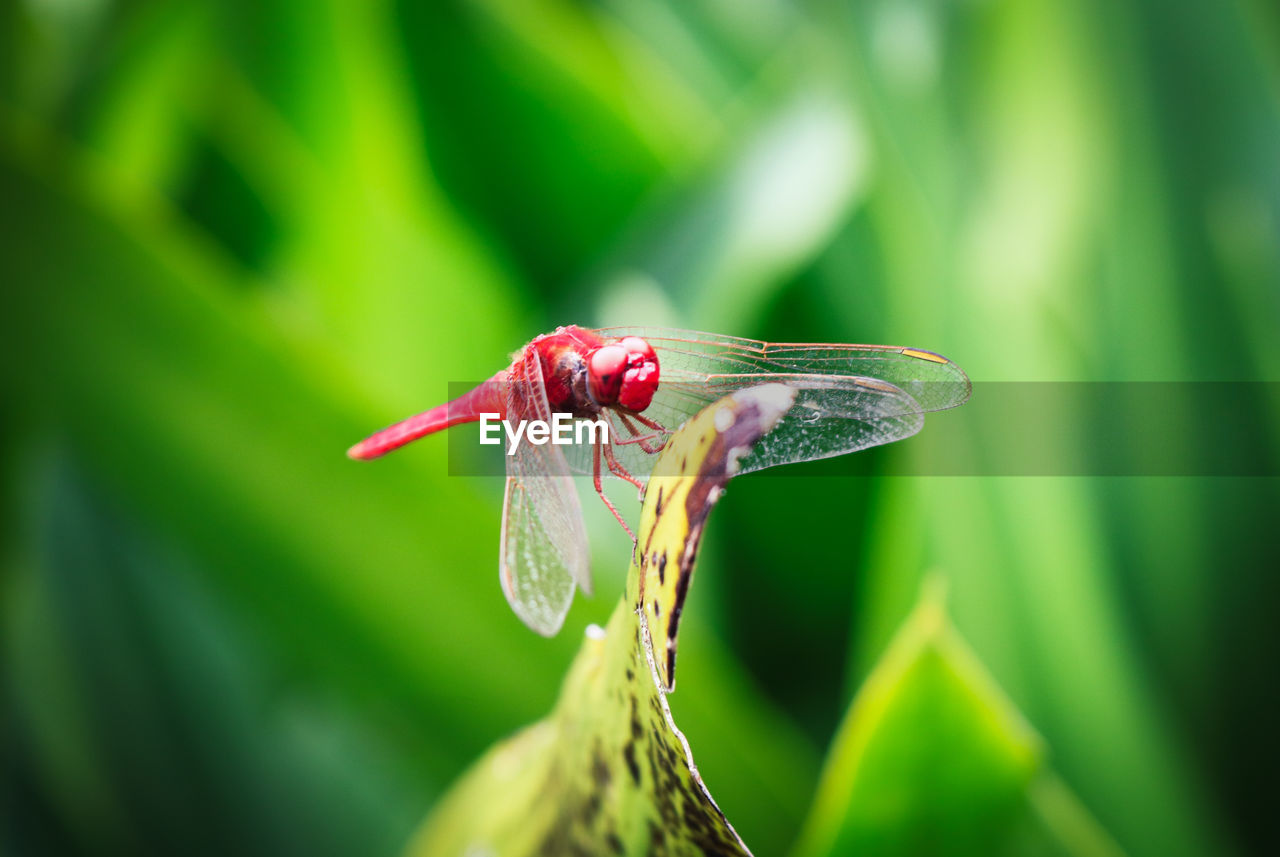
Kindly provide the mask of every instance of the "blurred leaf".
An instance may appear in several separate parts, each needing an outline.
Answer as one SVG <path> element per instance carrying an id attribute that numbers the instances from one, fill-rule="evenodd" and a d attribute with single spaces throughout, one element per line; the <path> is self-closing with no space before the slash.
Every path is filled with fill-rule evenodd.
<path id="1" fill-rule="evenodd" d="M 482 232 L 492 236 L 491 249 L 513 260 L 540 297 L 553 297 L 618 231 L 649 186 L 663 172 L 663 160 L 681 155 L 688 117 L 697 108 L 667 109 L 663 90 L 625 68 L 590 5 L 557 0 L 536 5 L 489 0 L 485 2 L 396 3 L 428 152 L 441 183 Z"/>
<path id="2" fill-rule="evenodd" d="M 673 685 L 677 630 L 706 519 L 742 455 L 787 412 L 795 393 L 777 384 L 743 391 L 705 408 L 672 436 L 661 454 L 648 486 L 626 592 L 605 630 L 589 629 L 552 715 L 490 750 L 442 802 L 409 850 L 416 857 L 481 853 L 516 857 L 539 854 L 749 854 L 703 784 L 688 745 L 673 721 L 665 696 Z"/>
<path id="3" fill-rule="evenodd" d="M 682 325 L 729 330 L 746 335 L 785 278 L 811 259 L 836 230 L 860 198 L 868 168 L 859 115 L 841 93 L 829 88 L 814 89 L 793 83 L 788 75 L 761 85 L 741 131 L 725 142 L 723 150 L 649 211 L 620 250 L 598 274 L 605 292 L 595 310 L 610 324 L 662 324 L 662 294 L 674 306 Z M 616 318 L 619 305 L 639 308 L 647 302 L 639 317 Z M 627 302 L 628 291 L 643 289 L 642 300 Z"/>
<path id="4" fill-rule="evenodd" d="M 7 275 L 41 287 L 5 291 L 0 297 L 0 340 L 6 356 L 0 378 L 32 432 L 57 432 L 122 504 L 184 551 L 231 606 L 262 632 L 265 647 L 291 663 L 298 678 L 371 706 L 370 716 L 389 735 L 424 790 L 439 787 L 492 739 L 547 708 L 574 641 L 533 639 L 507 609 L 494 576 L 501 486 L 447 478 L 445 446 L 431 443 L 374 466 L 347 462 L 341 451 L 368 430 L 349 365 L 282 337 L 253 300 L 226 286 L 222 273 L 178 234 L 114 210 L 76 182 L 76 171 L 57 176 L 31 162 L 77 163 L 52 144 L 43 156 L 9 154 L 0 161 L 0 189 L 7 201 L 0 238 Z M 719 664 L 682 716 L 708 747 L 707 757 L 735 775 L 726 790 L 762 842 L 785 842 L 791 835 L 816 763 L 811 747 L 755 693 L 714 638 L 702 637 L 708 659 Z M 753 745 L 762 747 L 745 769 L 738 760 Z"/>
<path id="5" fill-rule="evenodd" d="M 454 211 L 423 155 L 423 133 L 399 56 L 391 3 L 308 3 L 276 0 L 262 4 L 242 4 L 226 12 L 231 39 L 242 62 L 217 65 L 200 119 L 205 132 L 261 198 L 261 204 L 278 222 L 280 236 L 263 266 L 266 308 L 280 321 L 283 334 L 335 354 L 390 406 L 383 419 L 395 419 L 443 389 L 445 382 L 487 378 L 497 367 L 476 357 L 505 354 L 520 335 L 514 322 L 524 308 L 523 293 L 505 276 L 492 252 Z M 243 217 L 257 214 L 246 206 Z"/>
<path id="6" fill-rule="evenodd" d="M 1200 298 L 1220 306 L 1220 291 L 1197 276 L 1192 301 L 1179 299 L 1176 237 L 1166 219 L 1178 207 L 1169 196 L 1163 148 L 1182 139 L 1153 127 L 1151 84 L 1166 79 L 1163 66 L 1141 67 L 1151 25 L 1129 4 L 1072 5 L 1042 0 L 958 6 L 891 0 L 844 10 L 858 37 L 859 82 L 868 92 L 877 174 L 867 205 L 884 302 L 884 341 L 918 342 L 960 360 L 977 380 L 1153 379 L 1195 377 L 1201 337 L 1179 334 L 1187 319 L 1207 317 Z M 861 678 L 909 609 L 916 581 L 902 569 L 944 564 L 953 582 L 955 623 L 1057 751 L 1058 766 L 1123 845 L 1171 854 L 1219 853 L 1229 848 L 1194 758 L 1204 739 L 1187 731 L 1186 708 L 1149 669 L 1159 659 L 1168 671 L 1185 672 L 1216 648 L 1207 602 L 1223 592 L 1221 523 L 1210 523 L 1214 508 L 1163 479 L 1145 489 L 1096 479 L 889 479 L 876 506 L 855 627 L 851 682 Z M 830 306 L 852 327 L 875 299 L 847 291 Z M 1165 647 L 1133 613 L 1135 596 L 1155 603 Z M 1068 438 L 1034 437 L 1042 456 L 1065 461 L 1075 453 Z M 850 255 L 833 250 L 822 259 L 827 284 L 847 274 Z M 1195 686 L 1198 704 L 1213 706 L 1218 682 L 1207 669 Z M 903 77 L 903 50 L 926 59 L 917 78 Z M 1258 486 L 1238 508 L 1262 509 L 1273 490 Z M 1098 501 L 1117 490 L 1129 496 L 1122 513 Z M 978 457 L 993 440 L 978 433 L 963 439 Z M 1148 441 L 1143 420 L 1130 426 L 1135 448 Z M 1109 764 L 1097 763 L 1098 746 L 1109 747 Z M 1218 666 L 1238 663 L 1243 652 L 1232 652 Z"/>
<path id="7" fill-rule="evenodd" d="M 836 737 L 805 832 L 795 854 L 799 857 L 863 853 L 881 855 L 939 855 L 1051 853 L 1082 855 L 1117 855 L 1118 850 L 1059 785 L 1046 785 L 1042 743 L 1000 691 L 947 621 L 938 592 L 928 593 L 898 633 L 856 697 Z"/>
<path id="8" fill-rule="evenodd" d="M 60 456 L 41 454 L 25 467 L 22 551 L 11 558 L 12 585 L 6 588 L 3 697 L 6 704 L 6 761 L 29 770 L 32 778 L 13 785 L 29 809 L 2 832 L 18 853 L 242 854 L 269 855 L 296 850 L 315 855 L 362 855 L 392 850 L 410 827 L 409 802 L 422 797 L 385 740 L 358 711 L 280 684 L 278 664 L 263 656 L 260 642 L 228 613 L 180 556 L 152 542 L 88 485 L 80 469 Z M 76 845 L 45 851 L 41 839 L 58 830 L 69 831 Z M 5 794 L 6 811 L 16 796 Z"/>
<path id="9" fill-rule="evenodd" d="M 102 72 L 90 76 L 78 97 L 77 136 L 98 155 L 103 180 L 120 186 L 121 191 L 144 195 L 171 187 L 182 167 L 193 131 L 190 105 L 199 103 L 199 94 L 208 84 L 206 78 L 213 44 L 210 8 L 206 3 L 161 3 L 141 4 L 126 13 L 97 60 Z"/>
<path id="10" fill-rule="evenodd" d="M 492 542 L 449 537 L 495 519 L 494 505 L 477 490 L 432 491 L 442 481 L 443 449 L 427 450 L 437 466 L 373 470 L 345 462 L 341 451 L 364 431 L 333 391 L 353 389 L 345 378 L 270 339 L 267 325 L 186 246 L 130 229 L 67 192 L 62 182 L 37 177 L 0 163 L 0 186 L 22 214 L 21 225 L 6 218 L 4 258 L 13 276 L 44 288 L 6 291 L 0 318 L 7 354 L 4 383 L 43 415 L 52 416 L 78 454 L 145 519 L 173 535 L 237 602 L 305 662 L 319 663 L 328 676 L 391 695 L 460 740 L 450 746 L 419 742 L 425 768 L 445 777 L 506 720 L 500 715 L 489 722 L 440 701 L 470 685 L 473 699 L 510 694 L 533 703 L 542 688 L 554 686 L 559 668 L 501 611 L 501 596 L 490 575 L 449 573 L 450 568 L 493 568 Z M 494 658 L 495 670 L 482 679 L 448 659 L 422 659 L 418 653 L 456 645 L 459 633 L 483 637 L 477 651 L 510 648 L 510 657 Z M 39 376 L 23 372 L 21 355 L 42 365 Z"/>

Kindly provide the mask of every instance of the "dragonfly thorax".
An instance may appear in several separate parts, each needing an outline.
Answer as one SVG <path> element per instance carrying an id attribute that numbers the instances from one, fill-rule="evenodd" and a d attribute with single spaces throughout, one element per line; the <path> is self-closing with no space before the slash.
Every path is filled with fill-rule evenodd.
<path id="1" fill-rule="evenodd" d="M 579 351 L 569 348 L 559 348 L 551 352 L 549 361 L 544 363 L 545 389 L 548 402 L 554 412 L 570 413 L 576 416 L 594 416 L 601 408 L 590 398 L 587 361 Z"/>

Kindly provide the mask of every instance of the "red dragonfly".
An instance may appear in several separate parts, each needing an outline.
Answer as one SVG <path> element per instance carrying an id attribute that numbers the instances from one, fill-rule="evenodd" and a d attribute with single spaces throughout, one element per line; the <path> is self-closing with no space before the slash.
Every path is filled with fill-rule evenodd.
<path id="1" fill-rule="evenodd" d="M 587 536 L 571 472 L 591 474 L 596 491 L 630 535 L 631 530 L 603 490 L 604 472 L 642 489 L 669 434 L 704 407 L 739 389 L 778 382 L 795 389 L 795 402 L 776 427 L 740 463 L 740 472 L 843 454 L 909 437 L 921 429 L 924 413 L 961 405 L 971 393 L 966 373 L 948 359 L 928 351 L 894 346 L 772 343 L 689 331 L 654 328 L 586 328 L 567 326 L 536 338 L 513 355 L 511 364 L 463 396 L 381 430 L 349 449 L 350 458 L 373 459 L 424 436 L 495 413 L 503 419 L 550 422 L 557 412 L 578 420 L 603 420 L 609 429 L 584 446 L 518 442 L 508 460 L 499 563 L 501 585 L 514 611 L 532 630 L 549 637 L 559 631 L 572 600 L 575 583 L 590 594 Z"/>

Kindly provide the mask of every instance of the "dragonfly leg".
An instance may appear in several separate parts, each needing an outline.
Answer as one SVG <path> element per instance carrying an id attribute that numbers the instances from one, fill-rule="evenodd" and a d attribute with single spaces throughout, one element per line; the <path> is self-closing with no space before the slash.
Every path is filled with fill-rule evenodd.
<path id="1" fill-rule="evenodd" d="M 649 454 L 657 454 L 665 445 L 665 439 L 655 447 L 647 442 L 667 431 L 662 425 L 651 419 L 638 413 L 630 415 L 647 428 L 653 429 L 654 433 L 640 437 L 633 438 L 626 442 L 636 442 L 640 443 L 642 450 Z M 638 434 L 637 430 L 631 423 L 628 415 L 619 413 L 618 416 L 633 434 Z"/>
<path id="2" fill-rule="evenodd" d="M 630 473 L 615 457 L 611 444 L 606 443 L 602 444 L 604 457 L 608 465 L 611 472 L 615 475 L 629 482 L 638 488 L 642 497 L 645 488 L 645 484 Z"/>
<path id="3" fill-rule="evenodd" d="M 645 434 L 647 435 L 629 437 L 625 439 L 618 439 L 615 437 L 612 442 L 619 445 L 640 444 L 645 452 L 653 454 L 660 449 L 648 447 L 648 442 L 658 437 L 658 433 Z"/>
<path id="4" fill-rule="evenodd" d="M 650 434 L 640 436 L 636 428 L 630 421 L 627 415 L 619 413 L 618 417 L 632 434 L 637 436 L 624 440 L 614 441 L 620 444 L 638 443 L 643 451 L 649 454 L 657 454 L 665 445 L 665 439 L 655 447 L 648 442 L 659 436 L 665 431 L 661 425 L 638 414 L 634 415 L 638 420 L 643 420 L 646 426 L 655 430 Z"/>
<path id="5" fill-rule="evenodd" d="M 661 450 L 661 445 L 655 448 L 647 443 L 660 435 L 657 431 L 649 434 L 638 436 L 638 431 L 634 425 L 627 421 L 625 416 L 620 413 L 612 413 L 606 417 L 612 433 L 610 441 L 618 445 L 639 444 L 646 453 L 653 454 Z M 632 436 L 622 439 L 618 439 L 623 433 L 615 423 L 615 419 L 623 421 L 626 429 Z"/>
<path id="6" fill-rule="evenodd" d="M 634 543 L 636 537 L 613 503 L 606 494 L 603 488 L 601 470 L 601 444 L 595 444 L 593 448 L 593 482 L 594 488 L 602 500 Z"/>
<path id="7" fill-rule="evenodd" d="M 659 433 L 669 431 L 662 425 L 656 421 L 640 413 L 633 413 L 629 415 L 647 427 L 653 429 Z"/>

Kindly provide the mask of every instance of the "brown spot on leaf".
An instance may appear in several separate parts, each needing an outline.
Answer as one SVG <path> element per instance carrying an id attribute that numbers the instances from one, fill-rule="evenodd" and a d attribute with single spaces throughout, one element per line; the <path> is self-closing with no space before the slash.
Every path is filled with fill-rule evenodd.
<path id="1" fill-rule="evenodd" d="M 635 741 L 628 741 L 624 747 L 624 756 L 627 767 L 634 784 L 638 787 L 640 784 L 640 773 L 635 756 Z"/>

